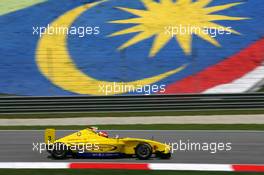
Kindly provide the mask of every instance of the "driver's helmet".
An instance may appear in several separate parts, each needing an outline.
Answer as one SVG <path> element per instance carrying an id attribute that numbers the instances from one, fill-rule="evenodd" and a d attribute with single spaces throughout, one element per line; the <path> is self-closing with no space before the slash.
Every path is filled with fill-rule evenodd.
<path id="1" fill-rule="evenodd" d="M 97 132 L 98 128 L 97 127 L 93 127 L 93 126 L 88 129 L 90 129 L 95 132 Z"/>
<path id="2" fill-rule="evenodd" d="M 108 138 L 108 133 L 104 131 L 101 131 L 98 133 L 99 135 L 100 136 Z"/>

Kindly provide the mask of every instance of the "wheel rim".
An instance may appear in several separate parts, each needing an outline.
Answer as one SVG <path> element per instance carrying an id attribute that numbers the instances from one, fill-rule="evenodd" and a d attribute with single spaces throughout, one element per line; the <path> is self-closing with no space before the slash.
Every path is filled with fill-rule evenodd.
<path id="1" fill-rule="evenodd" d="M 138 152 L 141 156 L 146 157 L 149 155 L 150 151 L 148 147 L 144 145 L 144 146 L 139 147 Z"/>
<path id="2" fill-rule="evenodd" d="M 60 145 L 58 143 L 59 147 L 58 149 L 54 149 L 53 154 L 57 156 L 58 157 L 63 157 L 66 153 L 67 149 L 65 145 L 64 144 Z"/>

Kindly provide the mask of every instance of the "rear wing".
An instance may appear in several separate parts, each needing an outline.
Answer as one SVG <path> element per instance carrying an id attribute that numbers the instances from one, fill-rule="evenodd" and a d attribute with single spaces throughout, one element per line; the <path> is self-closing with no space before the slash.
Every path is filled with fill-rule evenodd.
<path id="1" fill-rule="evenodd" d="M 50 143 L 54 143 L 54 142 L 56 138 L 56 136 L 55 129 L 49 129 L 51 128 L 45 130 L 44 139 L 46 144 Z"/>

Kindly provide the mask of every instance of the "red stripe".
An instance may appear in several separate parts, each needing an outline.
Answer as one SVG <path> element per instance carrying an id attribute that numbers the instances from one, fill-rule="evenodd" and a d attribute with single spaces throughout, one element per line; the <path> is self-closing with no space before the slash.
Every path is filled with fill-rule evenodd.
<path id="1" fill-rule="evenodd" d="M 196 74 L 183 79 L 167 86 L 165 94 L 180 93 L 200 93 L 210 88 L 217 86 L 217 85 L 229 83 L 243 76 L 247 73 L 254 70 L 258 66 L 264 61 L 264 38 L 263 38 L 236 54 L 213 66 L 210 67 Z"/>
<path id="2" fill-rule="evenodd" d="M 69 168 L 72 169 L 112 169 L 129 170 L 149 170 L 148 164 L 144 164 L 128 163 L 70 163 Z"/>
<path id="3" fill-rule="evenodd" d="M 237 172 L 264 172 L 264 165 L 232 165 L 233 170 Z"/>

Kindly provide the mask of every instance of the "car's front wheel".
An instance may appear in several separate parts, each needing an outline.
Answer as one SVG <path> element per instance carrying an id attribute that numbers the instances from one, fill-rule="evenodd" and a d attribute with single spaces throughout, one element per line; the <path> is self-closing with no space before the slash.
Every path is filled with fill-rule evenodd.
<path id="1" fill-rule="evenodd" d="M 52 157 L 56 159 L 65 159 L 67 157 L 68 151 L 69 151 L 67 146 L 65 144 L 61 143 L 56 143 L 54 146 L 54 148 L 52 152 L 51 153 Z"/>
<path id="2" fill-rule="evenodd" d="M 165 153 L 167 154 L 162 153 L 160 154 L 159 155 L 160 159 L 170 159 L 171 157 L 171 153 Z"/>
<path id="3" fill-rule="evenodd" d="M 140 145 L 139 143 L 135 149 L 135 153 L 138 159 L 143 160 L 149 159 L 151 157 L 152 153 L 152 148 L 149 144 L 145 143 L 140 143 Z"/>

